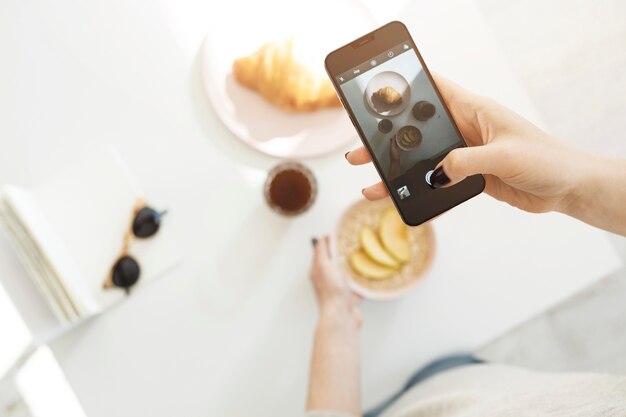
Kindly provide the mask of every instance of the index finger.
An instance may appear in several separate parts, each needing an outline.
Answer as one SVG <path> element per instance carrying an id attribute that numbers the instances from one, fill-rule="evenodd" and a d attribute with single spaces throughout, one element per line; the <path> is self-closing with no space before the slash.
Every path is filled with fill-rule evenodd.
<path id="1" fill-rule="evenodd" d="M 361 147 L 355 149 L 351 151 L 346 154 L 346 158 L 350 164 L 355 165 L 360 165 L 368 163 L 372 161 L 371 156 L 368 151 L 364 146 L 359 146 Z"/>
<path id="2" fill-rule="evenodd" d="M 443 98 L 448 105 L 456 99 L 461 96 L 468 94 L 467 90 L 464 89 L 454 82 L 444 77 L 437 73 L 431 72 L 433 79 Z"/>
<path id="3" fill-rule="evenodd" d="M 314 262 L 324 263 L 329 261 L 331 257 L 329 241 L 329 236 L 325 235 L 316 241 L 314 248 Z"/>

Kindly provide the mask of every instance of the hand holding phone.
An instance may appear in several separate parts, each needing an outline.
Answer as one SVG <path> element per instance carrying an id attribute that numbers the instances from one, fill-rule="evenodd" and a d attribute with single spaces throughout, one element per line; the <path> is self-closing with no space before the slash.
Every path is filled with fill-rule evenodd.
<path id="1" fill-rule="evenodd" d="M 438 163 L 450 181 L 443 190 L 448 189 L 479 173 L 485 174 L 485 192 L 495 198 L 526 211 L 535 212 L 560 211 L 604 228 L 609 228 L 601 221 L 609 221 L 605 215 L 600 221 L 595 221 L 576 211 L 582 206 L 586 207 L 591 204 L 580 204 L 580 198 L 601 202 L 594 197 L 603 193 L 597 191 L 603 186 L 597 182 L 598 173 L 617 162 L 596 155 L 592 155 L 557 139 L 537 127 L 519 115 L 489 98 L 474 94 L 451 81 L 436 75 L 434 80 L 443 100 L 469 147 L 459 147 L 452 150 Z M 362 190 L 365 197 L 372 201 L 389 196 L 389 188 L 383 181 Z M 363 146 L 348 153 L 346 157 L 351 164 L 358 165 L 372 162 L 370 151 Z M 605 188 L 604 195 L 612 194 Z"/>
<path id="2" fill-rule="evenodd" d="M 392 22 L 330 53 L 325 60 L 326 68 L 336 90 L 402 218 L 408 225 L 418 225 L 482 192 L 485 183 L 482 175 L 474 175 L 451 187 L 436 189 L 433 185 L 433 173 L 436 166 L 451 150 L 467 146 L 462 135 L 451 116 L 406 27 L 401 22 Z"/>

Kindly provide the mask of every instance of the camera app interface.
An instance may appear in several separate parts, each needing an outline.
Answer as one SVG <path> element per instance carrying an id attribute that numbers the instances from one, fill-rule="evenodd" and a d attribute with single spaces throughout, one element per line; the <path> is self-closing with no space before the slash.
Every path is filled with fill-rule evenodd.
<path id="1" fill-rule="evenodd" d="M 411 43 L 407 42 L 398 45 L 339 75 L 337 80 L 358 124 L 366 137 L 372 153 L 397 200 L 407 200 L 430 190 L 430 175 L 435 166 L 451 150 L 463 144 L 420 63 Z"/>

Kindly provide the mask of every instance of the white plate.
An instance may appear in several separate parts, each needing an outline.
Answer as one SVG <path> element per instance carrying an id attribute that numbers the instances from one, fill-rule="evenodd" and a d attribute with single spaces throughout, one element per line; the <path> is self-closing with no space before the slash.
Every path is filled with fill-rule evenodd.
<path id="1" fill-rule="evenodd" d="M 377 116 L 390 117 L 397 115 L 406 109 L 410 101 L 411 90 L 409 84 L 403 76 L 398 73 L 391 71 L 384 71 L 374 76 L 368 83 L 364 92 L 364 98 L 368 108 Z M 391 87 L 401 94 L 402 100 L 399 106 L 388 109 L 379 112 L 372 101 L 372 97 L 375 92 L 384 87 Z"/>
<path id="2" fill-rule="evenodd" d="M 342 107 L 307 113 L 290 113 L 271 104 L 259 94 L 239 84 L 232 75 L 232 64 L 235 59 L 250 54 L 267 42 L 281 40 L 291 37 L 316 37 L 315 42 L 311 42 L 315 47 L 308 56 L 315 57 L 316 72 L 323 72 L 323 59 L 326 53 L 374 28 L 373 21 L 359 2 L 347 1 L 332 2 L 331 10 L 322 5 L 317 5 L 318 12 L 323 17 L 324 25 L 320 26 L 320 20 L 311 18 L 309 9 L 305 15 L 300 11 L 275 17 L 283 20 L 274 23 L 267 20 L 273 18 L 268 14 L 263 14 L 263 24 L 259 24 L 259 16 L 253 10 L 236 16 L 237 25 L 232 25 L 232 19 L 224 18 L 221 25 L 214 26 L 204 41 L 201 58 L 204 83 L 207 94 L 219 118 L 239 139 L 263 153 L 282 158 L 305 158 L 325 154 L 346 146 L 356 138 L 356 133 Z M 339 26 L 339 18 L 350 15 L 349 25 Z M 295 20 L 295 15 L 303 17 L 300 22 Z M 317 42 L 319 36 L 324 36 L 324 41 Z M 292 16 L 292 20 L 285 20 L 285 16 Z M 323 28 L 333 27 L 332 32 Z M 266 11 L 271 6 L 265 5 Z"/>

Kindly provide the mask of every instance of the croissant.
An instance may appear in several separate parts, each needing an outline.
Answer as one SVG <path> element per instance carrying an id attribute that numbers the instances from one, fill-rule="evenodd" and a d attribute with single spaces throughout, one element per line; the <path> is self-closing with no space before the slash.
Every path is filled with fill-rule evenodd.
<path id="1" fill-rule="evenodd" d="M 317 76 L 295 59 L 293 52 L 293 42 L 289 40 L 283 42 L 263 44 L 254 54 L 235 60 L 233 64 L 233 73 L 237 81 L 243 85 L 259 93 L 272 104 L 289 111 L 309 112 L 324 108 L 341 106 L 337 96 L 328 78 L 323 76 Z"/>
<path id="2" fill-rule="evenodd" d="M 396 90 L 392 86 L 387 86 L 379 89 L 372 94 L 372 102 L 377 104 L 381 104 L 386 106 L 393 107 L 402 103 L 402 95 Z"/>

